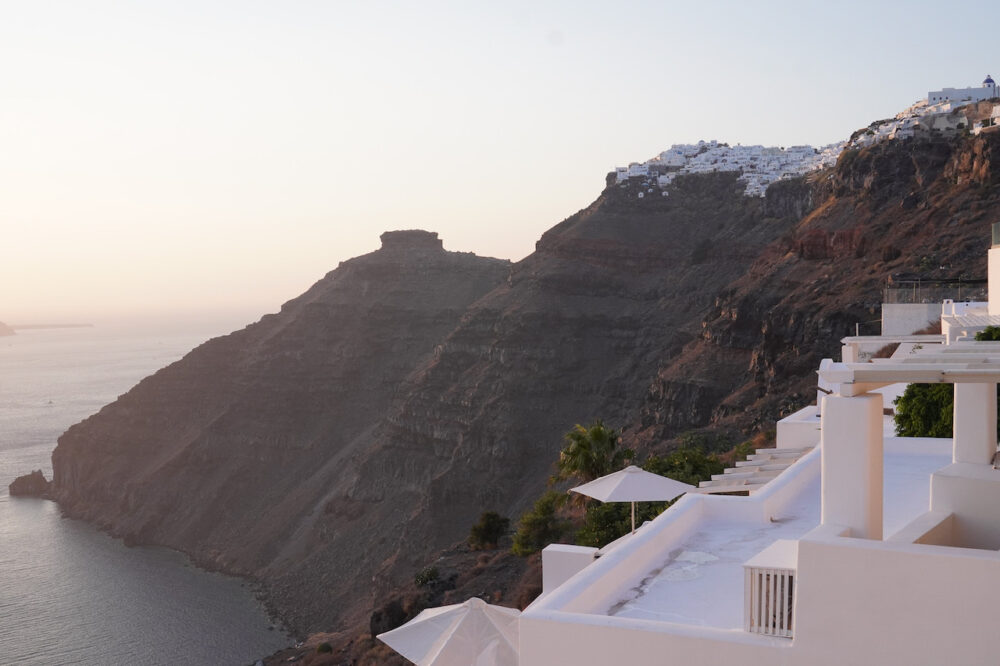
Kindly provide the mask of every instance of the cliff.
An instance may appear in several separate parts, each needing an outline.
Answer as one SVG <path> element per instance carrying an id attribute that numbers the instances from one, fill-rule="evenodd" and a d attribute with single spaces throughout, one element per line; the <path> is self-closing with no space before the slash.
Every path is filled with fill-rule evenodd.
<path id="1" fill-rule="evenodd" d="M 249 328 L 205 344 L 63 435 L 54 456 L 54 493 L 68 514 L 95 521 L 114 533 L 187 551 L 201 563 L 260 579 L 272 603 L 297 631 L 325 630 L 366 622 L 373 606 L 435 557 L 440 549 L 463 538 L 484 509 L 516 516 L 542 491 L 565 432 L 574 424 L 599 418 L 625 429 L 628 444 L 655 448 L 689 428 L 712 427 L 747 432 L 808 401 L 820 357 L 837 354 L 840 337 L 853 332 L 854 323 L 875 321 L 886 274 L 933 265 L 935 274 L 984 274 L 989 224 L 997 215 L 996 161 L 999 139 L 985 134 L 977 138 L 931 137 L 844 153 L 836 168 L 770 186 L 767 199 L 745 198 L 734 173 L 678 176 L 667 197 L 639 197 L 636 185 L 609 185 L 593 204 L 544 233 L 533 254 L 515 265 L 442 251 L 436 237 L 419 232 L 383 237 L 383 250 L 346 262 L 303 295 Z"/>
<path id="2" fill-rule="evenodd" d="M 985 278 L 991 224 L 1000 218 L 1000 134 L 985 133 L 977 137 L 941 137 L 888 142 L 864 150 L 844 152 L 835 170 L 814 176 L 809 190 L 816 207 L 761 253 L 743 277 L 720 290 L 698 336 L 672 361 L 661 366 L 649 391 L 639 422 L 630 427 L 629 438 L 635 446 L 658 441 L 691 424 L 694 411 L 698 422 L 717 426 L 735 425 L 744 430 L 770 426 L 774 419 L 814 400 L 815 370 L 823 357 L 839 357 L 840 339 L 859 326 L 863 335 L 879 332 L 881 295 L 888 275 L 911 271 L 929 278 Z"/>
<path id="3" fill-rule="evenodd" d="M 246 329 L 210 341 L 145 380 L 98 413 L 67 430 L 53 454 L 53 494 L 67 514 L 93 521 L 130 541 L 163 544 L 190 552 L 201 565 L 273 581 L 274 576 L 300 565 L 317 544 L 350 532 L 378 535 L 383 513 L 406 513 L 405 504 L 377 505 L 342 497 L 371 441 L 373 427 L 411 387 L 413 371 L 431 359 L 435 348 L 459 322 L 469 305 L 507 278 L 510 262 L 444 251 L 434 235 L 424 232 L 384 233 L 382 250 L 343 263 L 301 296 Z M 308 572 L 309 585 L 319 598 L 340 599 L 339 585 L 354 592 L 369 579 L 361 563 L 369 557 L 359 539 L 337 566 Z M 333 535 L 326 532 L 331 519 L 345 522 Z M 281 604 L 282 589 L 271 587 L 272 596 Z"/>

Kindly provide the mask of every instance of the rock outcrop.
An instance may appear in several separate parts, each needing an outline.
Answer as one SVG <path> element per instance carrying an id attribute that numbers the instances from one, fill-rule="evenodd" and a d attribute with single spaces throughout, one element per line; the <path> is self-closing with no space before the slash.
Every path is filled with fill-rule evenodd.
<path id="1" fill-rule="evenodd" d="M 0 337 L 6 336 L 10 336 L 15 335 L 15 331 L 9 326 L 2 322 L 0 322 Z"/>
<path id="2" fill-rule="evenodd" d="M 10 496 L 47 497 L 50 489 L 50 481 L 47 480 L 41 470 L 35 470 L 28 474 L 17 477 L 14 481 L 9 484 L 8 488 Z"/>
<path id="3" fill-rule="evenodd" d="M 383 250 L 345 262 L 299 298 L 242 331 L 206 343 L 64 434 L 54 455 L 54 494 L 68 514 L 95 521 L 116 534 L 182 549 L 205 565 L 260 579 L 273 605 L 298 632 L 324 630 L 368 621 L 373 603 L 414 575 L 438 550 L 463 538 L 482 510 L 516 516 L 543 490 L 565 430 L 598 417 L 625 430 L 627 444 L 655 448 L 689 428 L 714 427 L 746 432 L 807 401 L 820 357 L 834 355 L 856 323 L 876 320 L 885 275 L 933 264 L 936 275 L 962 271 L 984 274 L 989 222 L 1000 216 L 995 167 L 1000 136 L 976 137 L 897 141 L 843 154 L 836 168 L 770 187 L 767 199 L 745 198 L 734 173 L 678 176 L 667 197 L 638 197 L 637 186 L 610 184 L 595 202 L 542 235 L 533 254 L 516 264 L 445 252 L 434 234 L 398 231 L 383 236 Z"/>

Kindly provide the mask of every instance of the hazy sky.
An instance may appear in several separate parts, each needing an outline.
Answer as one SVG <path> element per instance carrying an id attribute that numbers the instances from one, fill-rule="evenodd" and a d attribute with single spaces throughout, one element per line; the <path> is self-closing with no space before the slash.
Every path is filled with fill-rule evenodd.
<path id="1" fill-rule="evenodd" d="M 382 230 L 420 228 L 439 231 L 446 248 L 518 260 L 530 252 L 541 233 L 594 200 L 611 168 L 653 156 L 671 144 L 705 139 L 770 145 L 823 144 L 846 138 L 856 128 L 900 111 L 935 87 L 977 85 L 987 73 L 1000 74 L 993 5 L 898 2 L 490 2 L 180 1 L 0 0 L 0 320 L 15 323 L 221 313 L 247 323 L 300 293 L 343 260 L 377 248 Z"/>

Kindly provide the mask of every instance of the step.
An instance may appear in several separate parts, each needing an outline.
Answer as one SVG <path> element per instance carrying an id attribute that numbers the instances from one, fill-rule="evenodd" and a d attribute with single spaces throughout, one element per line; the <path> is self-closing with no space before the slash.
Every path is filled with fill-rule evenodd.
<path id="1" fill-rule="evenodd" d="M 789 451 L 774 449 L 764 450 L 747 456 L 747 460 L 781 459 L 796 458 L 803 456 L 802 452 L 790 450 Z"/>
<path id="2" fill-rule="evenodd" d="M 780 474 L 783 470 L 762 470 L 740 471 L 729 473 L 727 469 L 726 473 L 720 474 L 713 474 L 710 479 L 715 480 L 742 479 L 751 478 L 773 478 Z"/>
<path id="3" fill-rule="evenodd" d="M 795 462 L 795 460 L 786 460 L 788 461 L 773 462 L 751 461 L 736 462 L 736 469 L 740 471 L 749 471 L 745 468 L 756 468 L 762 470 L 785 469 Z"/>
<path id="4" fill-rule="evenodd" d="M 697 492 L 704 494 L 713 494 L 731 492 L 751 492 L 763 487 L 764 487 L 765 483 L 760 483 L 758 484 L 736 485 L 715 486 L 704 488 L 699 488 Z"/>
<path id="5" fill-rule="evenodd" d="M 793 452 L 803 454 L 807 453 L 813 449 L 815 445 L 803 447 L 767 448 L 756 449 L 754 453 L 781 452 Z"/>

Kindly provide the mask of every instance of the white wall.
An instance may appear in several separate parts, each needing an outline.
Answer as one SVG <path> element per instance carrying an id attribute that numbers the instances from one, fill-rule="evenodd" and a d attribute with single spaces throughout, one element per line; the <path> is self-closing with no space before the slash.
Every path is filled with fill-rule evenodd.
<path id="1" fill-rule="evenodd" d="M 998 664 L 994 626 L 996 622 L 996 604 L 1000 594 L 1000 555 L 994 552 L 921 545 L 900 545 L 864 540 L 840 538 L 822 541 L 800 540 L 795 612 L 795 664 Z"/>
<path id="2" fill-rule="evenodd" d="M 819 416 L 820 410 L 817 405 L 811 405 L 801 409 L 790 415 L 778 421 L 776 428 L 776 447 L 780 449 L 785 448 L 801 448 L 818 444 L 820 437 L 820 420 Z"/>
<path id="3" fill-rule="evenodd" d="M 953 541 L 958 545 L 979 548 L 1000 549 L 1000 470 L 994 470 L 991 465 L 980 465 L 968 463 L 955 463 L 935 472 L 931 477 L 931 511 L 954 514 Z"/>
<path id="4" fill-rule="evenodd" d="M 551 544 L 542 550 L 542 572 L 543 578 L 542 589 L 543 593 L 547 593 L 555 589 L 594 561 L 597 548 L 563 544 Z"/>
<path id="5" fill-rule="evenodd" d="M 942 307 L 940 303 L 917 304 L 893 304 L 883 303 L 882 308 L 882 335 L 906 335 L 914 333 L 939 320 L 942 313 Z"/>

